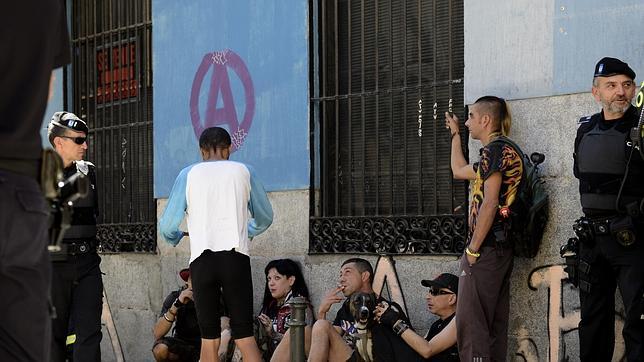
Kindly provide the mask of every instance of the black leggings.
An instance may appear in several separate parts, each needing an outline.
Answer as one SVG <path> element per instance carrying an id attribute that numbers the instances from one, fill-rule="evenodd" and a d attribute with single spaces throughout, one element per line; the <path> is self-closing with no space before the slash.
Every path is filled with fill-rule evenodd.
<path id="1" fill-rule="evenodd" d="M 220 339 L 221 329 L 220 319 L 223 313 L 223 307 L 228 313 L 233 338 L 238 339 L 253 336 L 253 294 L 250 261 L 248 256 L 235 251 L 216 251 L 206 250 L 190 264 L 190 271 L 192 280 L 194 299 L 202 338 L 209 339 Z M 223 294 L 224 307 L 220 305 L 220 299 Z"/>

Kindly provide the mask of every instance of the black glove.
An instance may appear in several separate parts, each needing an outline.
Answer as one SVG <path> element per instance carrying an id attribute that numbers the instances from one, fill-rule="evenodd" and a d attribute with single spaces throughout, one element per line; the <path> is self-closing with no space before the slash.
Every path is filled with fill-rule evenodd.
<path id="1" fill-rule="evenodd" d="M 394 325 L 397 321 L 402 319 L 401 313 L 399 312 L 395 306 L 391 305 L 389 305 L 389 306 L 385 311 L 380 317 L 380 323 L 391 328 L 393 328 Z"/>

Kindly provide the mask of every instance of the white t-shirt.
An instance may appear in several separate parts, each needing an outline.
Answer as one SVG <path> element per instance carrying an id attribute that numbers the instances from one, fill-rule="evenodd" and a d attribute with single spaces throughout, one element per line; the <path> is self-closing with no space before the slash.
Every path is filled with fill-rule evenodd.
<path id="1" fill-rule="evenodd" d="M 175 182 L 165 210 L 159 222 L 160 233 L 168 242 L 174 245 L 178 244 L 183 234 L 178 228 L 184 216 L 187 216 L 187 226 L 190 238 L 191 255 L 190 262 L 192 262 L 206 250 L 218 251 L 234 249 L 248 255 L 249 245 L 249 236 L 253 237 L 266 230 L 272 222 L 273 215 L 270 203 L 262 185 L 253 174 L 252 169 L 245 164 L 233 161 L 205 161 L 190 166 L 181 171 Z"/>

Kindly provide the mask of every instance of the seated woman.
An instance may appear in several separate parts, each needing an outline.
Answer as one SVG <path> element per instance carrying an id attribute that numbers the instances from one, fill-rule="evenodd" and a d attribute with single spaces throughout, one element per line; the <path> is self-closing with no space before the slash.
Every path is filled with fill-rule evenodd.
<path id="1" fill-rule="evenodd" d="M 279 259 L 269 262 L 265 268 L 266 281 L 264 297 L 260 314 L 258 318 L 262 329 L 269 337 L 267 343 L 258 343 L 263 350 L 263 356 L 266 361 L 290 361 L 290 350 L 288 329 L 291 316 L 291 308 L 288 303 L 290 299 L 298 296 L 303 297 L 308 301 L 310 300 L 309 291 L 299 266 L 296 262 L 290 259 Z M 306 311 L 305 344 L 305 354 L 309 353 L 311 335 L 311 326 L 313 322 L 313 310 L 310 301 Z"/>

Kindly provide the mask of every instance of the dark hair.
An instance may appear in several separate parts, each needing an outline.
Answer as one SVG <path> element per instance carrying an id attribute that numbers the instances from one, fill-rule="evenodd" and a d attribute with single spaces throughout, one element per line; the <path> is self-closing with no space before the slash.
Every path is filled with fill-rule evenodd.
<path id="1" fill-rule="evenodd" d="M 224 128 L 218 127 L 209 127 L 204 130 L 201 134 L 199 138 L 199 147 L 204 150 L 211 150 L 215 151 L 220 148 L 228 148 L 231 144 L 231 139 L 230 135 Z"/>
<path id="2" fill-rule="evenodd" d="M 361 273 L 365 272 L 369 272 L 369 283 L 372 283 L 373 281 L 374 272 L 372 266 L 369 261 L 366 260 L 361 258 L 352 258 L 345 260 L 341 266 L 342 267 L 346 265 L 347 264 L 352 263 L 356 264 L 356 269 Z"/>
<path id="3" fill-rule="evenodd" d="M 511 126 L 511 116 L 506 101 L 502 98 L 494 96 L 484 96 L 476 100 L 475 104 L 479 104 L 483 106 L 483 113 L 488 113 L 497 126 L 499 131 L 501 131 L 503 135 L 508 136 Z"/>
<path id="4" fill-rule="evenodd" d="M 55 148 L 54 140 L 56 137 L 60 137 L 65 136 L 66 130 L 65 128 L 56 126 L 50 126 L 48 130 L 48 139 L 51 145 L 51 146 Z"/>
<path id="5" fill-rule="evenodd" d="M 273 260 L 268 263 L 265 268 L 265 276 L 268 276 L 269 271 L 274 268 L 275 268 L 278 273 L 287 277 L 295 276 L 295 281 L 291 289 L 293 296 L 300 296 L 304 297 L 308 300 L 310 300 L 310 295 L 300 267 L 298 263 L 290 259 L 276 259 L 278 260 Z M 266 310 L 274 299 L 272 296 L 268 287 L 268 281 L 266 279 L 264 296 L 262 304 L 262 310 Z"/>

